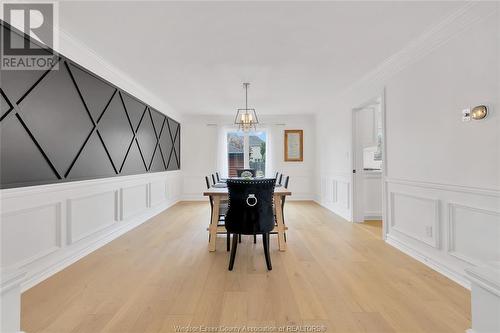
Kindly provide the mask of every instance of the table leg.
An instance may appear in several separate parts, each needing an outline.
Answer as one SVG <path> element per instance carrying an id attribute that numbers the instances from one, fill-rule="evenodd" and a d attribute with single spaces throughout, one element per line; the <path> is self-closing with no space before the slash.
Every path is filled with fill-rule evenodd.
<path id="1" fill-rule="evenodd" d="M 219 217 L 220 205 L 220 196 L 214 196 L 213 199 L 213 208 L 210 226 L 209 229 L 210 236 L 209 245 L 209 251 L 211 252 L 216 251 L 217 228 L 217 226 Z"/>
<path id="2" fill-rule="evenodd" d="M 283 213 L 281 209 L 282 197 L 281 195 L 275 195 L 275 199 L 274 202 L 276 210 L 277 227 L 278 231 L 278 242 L 279 250 L 282 251 L 286 251 L 286 247 L 287 247 L 284 237 L 285 233 L 285 226 L 284 224 Z"/>

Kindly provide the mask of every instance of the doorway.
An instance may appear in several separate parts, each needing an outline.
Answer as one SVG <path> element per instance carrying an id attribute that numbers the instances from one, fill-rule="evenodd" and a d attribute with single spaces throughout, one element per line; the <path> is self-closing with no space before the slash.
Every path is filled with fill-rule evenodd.
<path id="1" fill-rule="evenodd" d="M 360 106 L 353 109 L 352 116 L 352 152 L 353 192 L 352 196 L 353 208 L 352 212 L 353 222 L 364 223 L 373 230 L 379 230 L 384 238 L 386 234 L 385 215 L 385 186 L 386 164 L 385 139 L 385 114 L 383 93 L 381 95 L 371 99 Z"/>

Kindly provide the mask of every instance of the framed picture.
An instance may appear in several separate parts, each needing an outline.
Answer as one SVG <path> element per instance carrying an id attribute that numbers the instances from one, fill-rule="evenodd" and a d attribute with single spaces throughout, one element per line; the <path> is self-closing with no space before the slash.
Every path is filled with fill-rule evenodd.
<path id="1" fill-rule="evenodd" d="M 284 160 L 289 162 L 298 161 L 300 162 L 303 161 L 303 130 L 285 130 L 284 135 Z"/>

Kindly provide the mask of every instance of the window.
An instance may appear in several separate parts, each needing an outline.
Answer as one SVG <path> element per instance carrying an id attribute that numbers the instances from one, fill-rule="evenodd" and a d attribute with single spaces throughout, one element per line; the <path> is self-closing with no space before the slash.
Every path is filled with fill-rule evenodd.
<path id="1" fill-rule="evenodd" d="M 228 132 L 227 136 L 228 154 L 228 177 L 237 177 L 237 170 L 242 169 L 254 169 L 259 174 L 265 175 L 266 151 L 266 142 L 267 137 L 266 132 L 262 131 L 260 132 L 252 132 L 248 133 L 244 132 Z"/>

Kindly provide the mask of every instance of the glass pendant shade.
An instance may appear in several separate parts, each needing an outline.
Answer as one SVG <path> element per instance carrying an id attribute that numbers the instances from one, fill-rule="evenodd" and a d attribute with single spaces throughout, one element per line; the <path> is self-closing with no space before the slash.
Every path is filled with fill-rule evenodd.
<path id="1" fill-rule="evenodd" d="M 245 90 L 245 108 L 238 109 L 235 119 L 234 124 L 237 125 L 239 130 L 248 131 L 252 129 L 256 130 L 256 125 L 258 124 L 258 120 L 256 112 L 254 108 L 248 108 L 248 89 L 249 83 L 243 83 Z"/>
<path id="2" fill-rule="evenodd" d="M 239 109 L 238 108 L 237 113 L 234 124 L 238 125 L 239 130 L 247 131 L 253 128 L 255 131 L 256 129 L 256 125 L 258 124 L 258 120 L 255 109 Z"/>

